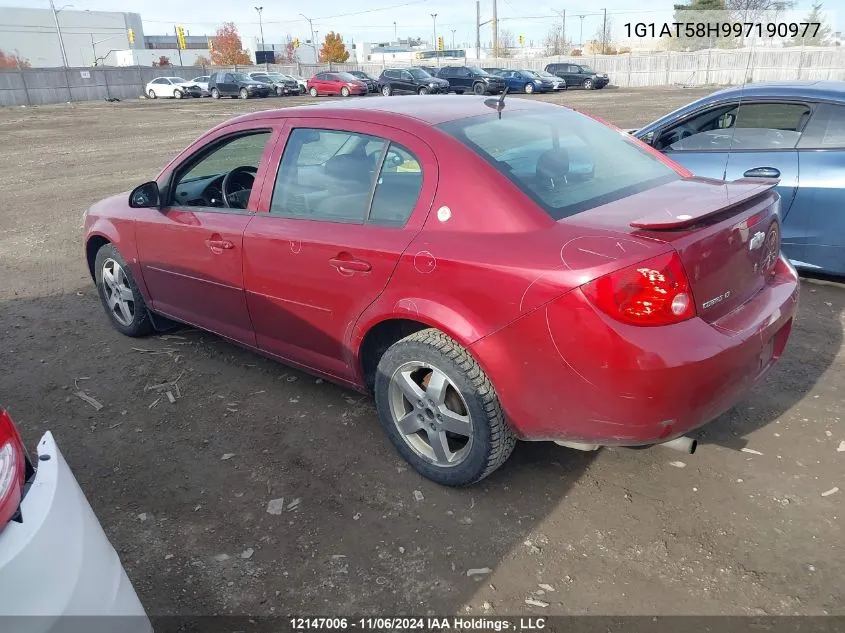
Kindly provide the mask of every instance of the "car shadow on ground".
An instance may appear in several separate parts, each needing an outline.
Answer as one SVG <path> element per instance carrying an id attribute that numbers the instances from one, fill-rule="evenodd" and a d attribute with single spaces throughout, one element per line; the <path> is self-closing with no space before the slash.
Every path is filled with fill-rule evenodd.
<path id="1" fill-rule="evenodd" d="M 231 625 L 206 616 L 381 615 L 416 614 L 487 614 L 477 594 L 491 589 L 496 569 L 517 551 L 536 554 L 537 583 L 559 583 L 554 564 L 543 570 L 543 548 L 559 535 L 542 533 L 542 525 L 596 457 L 548 444 L 520 444 L 504 467 L 476 486 L 457 489 L 441 487 L 420 477 L 401 460 L 381 431 L 371 399 L 276 363 L 205 332 L 187 329 L 141 339 L 124 338 L 110 327 L 91 287 L 54 296 L 0 303 L 0 322 L 4 324 L 0 394 L 20 426 L 29 447 L 50 428 L 159 630 L 221 630 Z M 543 596 L 538 584 L 524 589 L 526 596 L 562 608 L 553 594 Z M 153 386 L 175 380 L 173 403 Z M 104 406 L 98 411 L 76 395 L 80 389 Z"/>
<path id="2" fill-rule="evenodd" d="M 837 284 L 821 284 L 802 279 L 798 313 L 785 351 L 769 374 L 763 379 L 767 386 L 764 391 L 759 385 L 746 400 L 701 429 L 697 435 L 700 442 L 720 445 L 734 449 L 745 448 L 750 433 L 775 421 L 786 413 L 809 394 L 839 354 L 843 339 L 842 316 L 845 312 L 845 287 Z"/>

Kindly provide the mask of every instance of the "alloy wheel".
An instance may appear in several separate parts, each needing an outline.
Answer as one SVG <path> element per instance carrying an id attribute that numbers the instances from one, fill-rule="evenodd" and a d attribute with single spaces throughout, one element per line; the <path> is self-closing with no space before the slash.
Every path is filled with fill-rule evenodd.
<path id="1" fill-rule="evenodd" d="M 102 275 L 103 289 L 107 303 L 112 315 L 121 325 L 128 326 L 133 322 L 135 311 L 135 302 L 134 295 L 129 285 L 127 277 L 121 265 L 113 259 L 109 258 L 103 263 Z"/>

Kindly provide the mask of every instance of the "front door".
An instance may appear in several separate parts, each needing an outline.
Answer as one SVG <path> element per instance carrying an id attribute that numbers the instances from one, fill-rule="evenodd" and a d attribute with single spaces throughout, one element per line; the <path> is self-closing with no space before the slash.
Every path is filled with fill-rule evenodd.
<path id="1" fill-rule="evenodd" d="M 304 119 L 292 120 L 267 213 L 256 214 L 246 229 L 244 240 L 244 270 L 247 302 L 261 350 L 350 382 L 355 376 L 349 339 L 358 316 L 384 291 L 401 255 L 421 227 L 432 202 L 437 182 L 437 164 L 431 149 L 418 138 L 402 131 L 359 122 Z M 281 146 L 274 154 L 273 163 L 282 152 Z"/>
<path id="2" fill-rule="evenodd" d="M 799 252 L 806 237 L 806 227 L 791 218 L 792 207 L 799 185 L 799 156 L 796 147 L 802 131 L 810 117 L 811 107 L 804 102 L 779 101 L 741 102 L 733 101 L 707 107 L 664 130 L 657 131 L 652 144 L 673 159 L 686 167 L 696 175 L 730 181 L 743 178 L 765 178 L 779 181 L 776 189 L 781 197 L 782 242 L 784 252 L 792 259 L 800 258 Z"/>
<path id="3" fill-rule="evenodd" d="M 160 313 L 214 332 L 239 342 L 254 345 L 255 339 L 247 309 L 243 283 L 243 234 L 258 195 L 253 196 L 253 182 L 259 182 L 262 156 L 270 145 L 271 132 L 267 130 L 245 130 L 233 135 L 217 139 L 199 149 L 174 171 L 169 183 L 162 188 L 165 199 L 163 209 L 145 209 L 136 222 L 136 239 L 143 279 L 150 295 L 153 310 Z"/>

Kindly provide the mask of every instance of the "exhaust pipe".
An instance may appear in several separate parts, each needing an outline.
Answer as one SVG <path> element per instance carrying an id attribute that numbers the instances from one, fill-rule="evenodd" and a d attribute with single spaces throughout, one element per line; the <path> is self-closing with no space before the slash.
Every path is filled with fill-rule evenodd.
<path id="1" fill-rule="evenodd" d="M 697 440 L 686 436 L 682 436 L 658 445 L 673 449 L 688 454 L 694 454 L 697 447 Z"/>

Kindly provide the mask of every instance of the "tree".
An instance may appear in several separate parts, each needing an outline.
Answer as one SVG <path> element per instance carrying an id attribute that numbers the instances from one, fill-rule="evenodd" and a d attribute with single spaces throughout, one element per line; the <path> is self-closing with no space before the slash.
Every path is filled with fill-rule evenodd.
<path id="1" fill-rule="evenodd" d="M 297 52 L 290 34 L 286 34 L 285 48 L 283 52 L 276 52 L 274 60 L 276 64 L 286 64 L 295 63 L 297 60 Z"/>
<path id="2" fill-rule="evenodd" d="M 152 66 L 157 67 L 166 67 L 171 65 L 169 57 L 163 55 L 159 57 L 159 60 L 152 62 Z"/>
<path id="3" fill-rule="evenodd" d="M 803 21 L 809 23 L 819 23 L 820 25 L 816 32 L 815 26 L 810 26 L 805 36 L 803 32 L 803 26 L 800 27 L 801 31 L 786 44 L 792 46 L 824 46 L 828 44 L 831 32 L 831 28 L 825 21 L 825 17 L 822 11 L 822 2 L 816 2 L 812 7 L 811 11 Z"/>
<path id="4" fill-rule="evenodd" d="M 515 46 L 515 41 L 512 32 L 506 29 L 498 31 L 498 57 L 506 58 L 512 56 L 512 50 Z"/>
<path id="5" fill-rule="evenodd" d="M 740 21 L 753 21 L 763 13 L 767 12 L 787 10 L 793 8 L 795 4 L 795 0 L 725 0 L 725 7 L 732 15 L 735 20 Z"/>
<path id="6" fill-rule="evenodd" d="M 204 56 L 198 56 L 193 65 L 194 66 L 203 66 L 201 67 L 211 66 L 212 64 L 211 60 Z"/>
<path id="7" fill-rule="evenodd" d="M 22 69 L 31 68 L 31 64 L 28 59 L 23 58 L 16 54 L 8 54 L 1 50 L 0 51 L 0 69 Z"/>
<path id="8" fill-rule="evenodd" d="M 553 25 L 549 30 L 543 41 L 544 53 L 547 56 L 553 56 L 564 55 L 566 51 L 567 45 L 561 34 L 561 30 L 557 27 Z"/>
<path id="9" fill-rule="evenodd" d="M 251 61 L 250 57 L 243 49 L 242 42 L 236 26 L 231 22 L 226 22 L 217 29 L 216 35 L 213 40 L 213 49 L 211 52 L 211 58 L 213 65 L 221 66 L 236 65 L 250 65 Z"/>
<path id="10" fill-rule="evenodd" d="M 727 47 L 725 39 L 731 39 L 734 46 L 740 42 L 741 38 L 729 38 L 719 37 L 711 33 L 722 33 L 721 24 L 732 22 L 731 15 L 726 8 L 726 0 L 692 0 L 687 4 L 674 4 L 674 22 L 682 25 L 679 32 L 673 33 L 669 45 L 676 50 L 684 50 L 689 51 L 710 48 L 714 46 Z M 693 25 L 703 25 L 704 35 L 700 36 L 694 31 L 691 37 L 686 28 L 686 24 Z M 709 13 L 700 13 L 704 11 Z"/>
<path id="11" fill-rule="evenodd" d="M 319 57 L 319 61 L 326 62 L 342 63 L 347 61 L 350 55 L 344 43 L 340 34 L 330 31 L 325 37 L 324 42 L 320 50 Z"/>
<path id="12" fill-rule="evenodd" d="M 596 54 L 615 54 L 615 49 L 612 43 L 612 18 L 608 16 L 606 20 L 603 19 L 596 31 L 594 43 L 587 46 L 592 46 Z"/>

